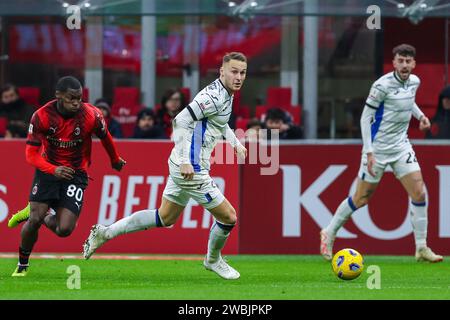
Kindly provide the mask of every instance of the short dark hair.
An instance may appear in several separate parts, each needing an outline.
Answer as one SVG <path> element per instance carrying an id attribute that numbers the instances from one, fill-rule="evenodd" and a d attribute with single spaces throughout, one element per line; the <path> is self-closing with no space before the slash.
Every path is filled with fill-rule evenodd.
<path id="1" fill-rule="evenodd" d="M 1 89 L 0 97 L 1 96 L 2 96 L 4 92 L 11 90 L 15 90 L 14 91 L 18 96 L 19 94 L 17 86 L 14 85 L 10 83 L 8 83 L 4 85 Z"/>
<path id="2" fill-rule="evenodd" d="M 70 89 L 75 90 L 82 89 L 82 86 L 78 79 L 74 77 L 70 76 L 66 76 L 59 79 L 56 85 L 56 91 L 62 92 L 66 92 Z"/>
<path id="3" fill-rule="evenodd" d="M 243 53 L 239 52 L 232 52 L 230 53 L 226 53 L 223 57 L 223 64 L 226 63 L 227 63 L 232 60 L 236 60 L 247 63 L 247 59 L 245 55 Z"/>
<path id="4" fill-rule="evenodd" d="M 265 121 L 270 120 L 280 120 L 284 122 L 285 123 L 287 122 L 287 118 L 286 114 L 282 109 L 278 108 L 272 108 L 268 110 L 266 114 Z"/>
<path id="5" fill-rule="evenodd" d="M 394 57 L 398 54 L 402 56 L 409 56 L 414 58 L 416 55 L 416 50 L 412 45 L 406 44 L 401 44 L 393 48 L 393 55 Z"/>
<path id="6" fill-rule="evenodd" d="M 155 120 L 155 115 L 152 109 L 148 108 L 144 108 L 138 113 L 137 118 L 137 122 L 138 122 L 143 118 L 146 116 L 148 116 Z"/>

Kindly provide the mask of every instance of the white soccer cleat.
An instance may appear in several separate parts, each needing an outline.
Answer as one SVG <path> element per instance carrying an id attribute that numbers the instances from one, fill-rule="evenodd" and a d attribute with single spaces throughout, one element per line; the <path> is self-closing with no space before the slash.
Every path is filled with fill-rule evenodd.
<path id="1" fill-rule="evenodd" d="M 92 227 L 89 236 L 83 245 L 83 255 L 86 260 L 90 258 L 94 252 L 106 242 L 110 239 L 105 238 L 105 231 L 106 227 L 98 224 L 97 224 Z"/>
<path id="2" fill-rule="evenodd" d="M 330 236 L 325 230 L 326 229 L 322 229 L 320 232 L 320 240 L 321 238 L 320 247 L 320 252 L 324 259 L 328 261 L 332 261 L 332 253 L 335 237 Z"/>
<path id="3" fill-rule="evenodd" d="M 417 261 L 425 261 L 434 263 L 443 261 L 443 256 L 435 254 L 429 247 L 423 247 L 419 249 L 416 252 L 415 256 Z"/>
<path id="4" fill-rule="evenodd" d="M 218 261 L 214 263 L 210 263 L 208 262 L 206 256 L 203 262 L 205 268 L 216 273 L 221 277 L 227 280 L 234 280 L 239 278 L 240 277 L 240 273 L 229 265 L 221 256 Z"/>

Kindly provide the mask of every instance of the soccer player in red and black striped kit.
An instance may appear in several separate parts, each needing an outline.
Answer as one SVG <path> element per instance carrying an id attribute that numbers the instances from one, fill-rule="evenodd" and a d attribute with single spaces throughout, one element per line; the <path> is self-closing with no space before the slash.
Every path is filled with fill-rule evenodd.
<path id="1" fill-rule="evenodd" d="M 82 102 L 82 86 L 76 78 L 68 76 L 58 80 L 56 87 L 56 99 L 49 102 L 34 113 L 30 125 L 27 139 L 26 154 L 26 160 L 36 168 L 35 176 L 32 184 L 30 196 L 30 215 L 23 227 L 21 233 L 21 243 L 19 249 L 19 263 L 12 276 L 25 276 L 28 270 L 30 254 L 38 238 L 38 231 L 42 224 L 60 237 L 66 237 L 70 235 L 76 226 L 83 202 L 83 194 L 88 184 L 87 168 L 90 164 L 91 147 L 93 134 L 100 138 L 103 146 L 109 155 L 112 167 L 119 172 L 126 163 L 118 154 L 111 136 L 108 130 L 101 111 L 92 105 Z M 48 213 L 49 207 L 56 209 L 56 215 Z"/>

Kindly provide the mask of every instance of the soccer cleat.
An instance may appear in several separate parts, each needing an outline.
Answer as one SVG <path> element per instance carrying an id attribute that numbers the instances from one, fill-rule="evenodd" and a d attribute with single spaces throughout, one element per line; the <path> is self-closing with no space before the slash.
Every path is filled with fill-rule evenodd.
<path id="1" fill-rule="evenodd" d="M 330 236 L 325 230 L 326 229 L 322 229 L 320 232 L 320 236 L 321 240 L 320 245 L 320 252 L 324 259 L 328 261 L 331 261 L 333 256 L 332 251 L 335 238 L 335 237 Z"/>
<path id="2" fill-rule="evenodd" d="M 19 264 L 16 268 L 14 272 L 13 272 L 11 276 L 14 277 L 23 277 L 27 275 L 28 271 L 28 269 L 29 265 L 21 265 Z"/>
<path id="3" fill-rule="evenodd" d="M 429 247 L 423 247 L 416 250 L 415 256 L 417 261 L 425 261 L 434 263 L 441 262 L 443 261 L 443 257 L 440 255 L 435 254 Z"/>
<path id="4" fill-rule="evenodd" d="M 110 240 L 105 237 L 105 232 L 106 227 L 98 224 L 97 224 L 92 227 L 89 236 L 83 245 L 83 255 L 86 260 L 90 258 L 94 252 L 106 242 Z"/>
<path id="5" fill-rule="evenodd" d="M 208 262 L 206 256 L 203 262 L 203 263 L 203 264 L 206 269 L 212 271 L 216 273 L 221 277 L 227 280 L 234 280 L 239 278 L 240 277 L 240 273 L 229 265 L 221 256 L 218 261 L 214 263 L 210 263 Z"/>
<path id="6" fill-rule="evenodd" d="M 30 213 L 30 205 L 28 202 L 28 205 L 23 209 L 17 212 L 12 216 L 8 222 L 8 227 L 10 228 L 14 228 L 20 224 L 21 223 L 29 219 Z"/>

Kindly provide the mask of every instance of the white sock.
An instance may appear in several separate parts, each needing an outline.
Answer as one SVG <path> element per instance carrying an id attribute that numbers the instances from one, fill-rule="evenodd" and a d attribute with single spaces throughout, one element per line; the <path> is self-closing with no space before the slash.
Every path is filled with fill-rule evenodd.
<path id="1" fill-rule="evenodd" d="M 337 209 L 331 221 L 327 227 L 326 226 L 325 230 L 330 236 L 335 237 L 338 231 L 349 218 L 354 211 L 358 209 L 354 204 L 351 197 L 346 198 L 348 199 L 343 200 Z"/>
<path id="2" fill-rule="evenodd" d="M 411 202 L 411 220 L 413 228 L 414 234 L 415 239 L 416 249 L 418 249 L 422 247 L 426 247 L 427 229 L 428 222 L 427 211 L 427 204 L 425 200 L 424 202 L 418 203 Z"/>
<path id="3" fill-rule="evenodd" d="M 156 227 L 163 227 L 164 225 L 160 217 L 157 209 L 150 209 L 136 212 L 127 217 L 120 220 L 107 227 L 105 232 L 105 236 L 109 239 L 113 238 L 126 233 L 130 233 L 142 230 L 145 230 Z"/>
<path id="4" fill-rule="evenodd" d="M 211 226 L 208 244 L 207 261 L 211 263 L 215 262 L 219 259 L 221 252 L 222 248 L 224 247 L 231 230 L 235 225 L 229 225 L 221 223 L 217 221 Z"/>

